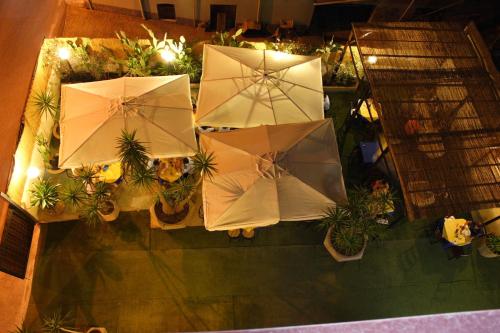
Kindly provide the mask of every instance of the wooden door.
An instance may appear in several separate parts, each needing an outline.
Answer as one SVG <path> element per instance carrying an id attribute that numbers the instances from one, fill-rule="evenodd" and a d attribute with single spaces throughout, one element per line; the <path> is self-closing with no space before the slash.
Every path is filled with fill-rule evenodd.
<path id="1" fill-rule="evenodd" d="M 34 228 L 36 221 L 27 213 L 23 209 L 12 203 L 6 200 L 2 192 L 2 205 L 8 205 L 5 224 L 0 242 L 0 271 L 24 279 L 28 262 Z"/>

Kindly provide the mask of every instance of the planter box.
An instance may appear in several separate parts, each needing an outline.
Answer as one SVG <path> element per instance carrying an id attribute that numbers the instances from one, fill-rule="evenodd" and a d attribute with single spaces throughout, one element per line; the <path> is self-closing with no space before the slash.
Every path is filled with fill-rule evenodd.
<path id="1" fill-rule="evenodd" d="M 331 236 L 332 228 L 329 228 L 327 233 L 323 244 L 327 250 L 334 259 L 339 262 L 343 262 L 359 260 L 361 259 L 364 253 L 364 251 L 367 245 L 367 240 L 365 236 L 365 241 L 362 250 L 357 254 L 353 256 L 346 256 L 341 254 L 335 250 L 332 244 L 331 240 Z"/>
<path id="2" fill-rule="evenodd" d="M 323 86 L 323 89 L 325 93 L 340 92 L 356 92 L 359 86 L 359 81 L 356 81 L 356 84 L 353 86 L 336 86 L 338 85 L 332 86 Z"/>
<path id="3" fill-rule="evenodd" d="M 482 256 L 486 258 L 495 258 L 500 256 L 500 255 L 497 254 L 490 250 L 486 244 L 486 240 L 485 238 L 481 238 L 479 241 L 478 246 L 478 251 L 480 254 Z"/>

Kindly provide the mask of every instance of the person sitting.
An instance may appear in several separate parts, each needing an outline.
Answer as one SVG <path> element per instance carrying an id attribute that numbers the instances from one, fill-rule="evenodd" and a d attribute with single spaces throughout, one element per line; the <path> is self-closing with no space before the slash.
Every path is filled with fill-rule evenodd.
<path id="1" fill-rule="evenodd" d="M 331 105 L 329 97 L 325 92 L 324 95 L 324 109 L 325 113 L 330 110 Z"/>

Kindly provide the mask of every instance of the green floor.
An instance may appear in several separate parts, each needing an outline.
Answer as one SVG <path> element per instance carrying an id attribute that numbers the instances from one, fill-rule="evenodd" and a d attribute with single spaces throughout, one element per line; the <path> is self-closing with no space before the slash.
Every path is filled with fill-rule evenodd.
<path id="1" fill-rule="evenodd" d="M 323 233 L 306 223 L 285 222 L 273 227 L 258 230 L 255 240 L 231 240 L 223 232 L 208 232 L 201 228 L 193 228 L 170 232 L 149 230 L 147 213 L 122 214 L 119 221 L 92 229 L 79 222 L 57 223 L 49 225 L 45 245 L 37 265 L 27 323 L 35 326 L 40 313 L 45 314 L 59 308 L 73 313 L 79 324 L 97 324 L 107 327 L 109 332 L 148 332 L 214 330 L 322 323 L 443 312 L 500 308 L 500 259 L 483 259 L 476 254 L 449 262 L 439 245 L 431 245 L 423 232 L 424 224 L 401 222 L 388 231 L 385 241 L 370 244 L 362 261 L 342 264 L 334 262 L 322 245 Z"/>
<path id="2" fill-rule="evenodd" d="M 483 258 L 477 255 L 448 261 L 440 245 L 431 245 L 424 233 L 426 226 L 423 222 L 399 222 L 387 233 L 384 242 L 369 244 L 362 261 L 340 264 L 335 262 L 322 245 L 324 233 L 307 223 L 285 222 L 270 228 L 259 229 L 254 240 L 230 240 L 224 232 L 207 232 L 202 228 L 192 228 L 170 232 L 150 230 L 148 212 L 123 214 L 115 223 L 90 228 L 79 222 L 57 223 L 47 226 L 46 242 L 38 261 L 27 322 L 36 328 L 41 314 L 48 314 L 58 309 L 71 312 L 79 325 L 97 324 L 106 327 L 109 332 L 149 332 L 215 330 L 265 327 L 358 320 L 433 313 L 496 308 L 500 308 L 500 260 Z M 352 93 L 336 93 L 331 96 L 332 109 L 327 115 L 333 117 L 337 129 L 341 126 L 355 97 Z M 353 128 L 346 139 L 343 162 L 363 134 L 363 129 Z"/>

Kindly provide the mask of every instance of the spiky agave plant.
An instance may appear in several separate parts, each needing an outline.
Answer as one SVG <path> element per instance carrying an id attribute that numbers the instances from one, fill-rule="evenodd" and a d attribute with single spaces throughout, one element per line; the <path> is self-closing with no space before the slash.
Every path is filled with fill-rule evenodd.
<path id="1" fill-rule="evenodd" d="M 41 116 L 47 117 L 49 115 L 54 118 L 56 116 L 58 108 L 56 104 L 54 96 L 49 89 L 44 91 L 40 91 L 35 94 L 33 98 L 33 103 L 37 108 Z"/>
<path id="2" fill-rule="evenodd" d="M 95 181 L 97 178 L 97 169 L 92 165 L 82 165 L 82 166 L 77 172 L 75 179 L 81 182 L 87 190 L 89 188 L 94 189 L 95 185 Z"/>
<path id="3" fill-rule="evenodd" d="M 217 171 L 215 160 L 213 153 L 208 153 L 204 150 L 200 149 L 193 158 L 194 169 L 195 173 L 201 175 L 198 180 L 198 184 L 205 177 L 211 179 Z"/>
<path id="4" fill-rule="evenodd" d="M 149 163 L 148 149 L 145 143 L 139 141 L 136 137 L 136 130 L 129 132 L 126 130 L 122 130 L 121 136 L 116 139 L 117 144 L 116 148 L 118 149 L 122 168 L 123 175 L 130 177 L 136 173 L 140 173 L 147 169 L 148 161 Z"/>
<path id="5" fill-rule="evenodd" d="M 87 194 L 84 187 L 83 183 L 72 181 L 61 193 L 61 199 L 66 203 L 72 206 L 77 208 L 82 206 L 87 198 Z"/>
<path id="6" fill-rule="evenodd" d="M 81 218 L 90 226 L 95 226 L 101 222 L 102 222 L 102 220 L 99 209 L 100 209 L 99 203 L 98 201 L 94 199 L 89 199 L 86 203 L 81 213 Z"/>
<path id="7" fill-rule="evenodd" d="M 74 330 L 70 328 L 66 327 L 69 323 L 70 317 L 68 313 L 63 314 L 60 310 L 55 312 L 49 316 L 44 316 L 42 325 L 43 327 L 43 332 L 50 333 L 58 333 L 62 332 L 75 333 L 81 333 L 81 332 Z"/>
<path id="8" fill-rule="evenodd" d="M 60 199 L 59 194 L 59 190 L 60 184 L 55 184 L 51 183 L 48 179 L 40 178 L 31 185 L 29 190 L 30 196 L 30 202 L 31 206 L 35 207 L 39 207 L 42 209 L 53 210 L 56 206 Z"/>
<path id="9" fill-rule="evenodd" d="M 163 191 L 163 194 L 166 199 L 172 201 L 175 212 L 179 212 L 183 209 L 185 204 L 189 201 L 192 196 L 197 185 L 189 178 L 179 178 L 176 182 L 172 183 L 170 187 Z"/>

